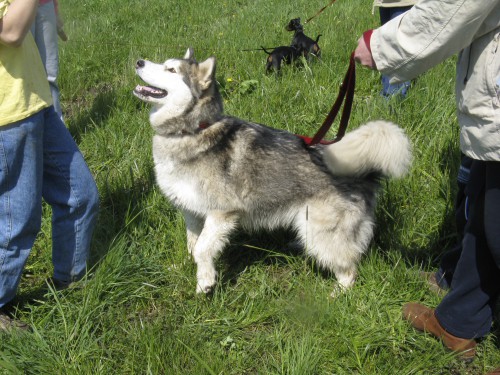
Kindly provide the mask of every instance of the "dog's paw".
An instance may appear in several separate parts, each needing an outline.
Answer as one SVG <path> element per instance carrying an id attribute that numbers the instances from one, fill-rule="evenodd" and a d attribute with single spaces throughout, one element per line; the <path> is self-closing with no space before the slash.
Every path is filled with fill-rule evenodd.
<path id="1" fill-rule="evenodd" d="M 197 279 L 197 285 L 196 292 L 199 294 L 204 293 L 202 294 L 207 294 L 212 293 L 213 290 L 216 283 L 216 272 L 212 272 L 208 271 L 201 274 L 202 275 L 198 274 Z"/>
<path id="2" fill-rule="evenodd" d="M 215 282 L 211 283 L 207 280 L 201 279 L 203 280 L 198 280 L 196 289 L 196 293 L 199 294 L 210 294 L 213 292 L 215 284 Z"/>
<path id="3" fill-rule="evenodd" d="M 333 290 L 330 294 L 330 298 L 332 298 L 334 299 L 341 296 L 341 295 L 345 294 L 348 289 L 349 288 L 347 288 L 340 284 L 336 284 Z"/>
<path id="4" fill-rule="evenodd" d="M 351 269 L 350 271 L 342 272 L 336 272 L 337 283 L 329 297 L 335 298 L 340 296 L 348 291 L 353 285 L 356 279 L 356 269 Z"/>
<path id="5" fill-rule="evenodd" d="M 201 293 L 207 294 L 212 292 L 216 283 L 217 277 L 217 272 L 212 264 L 199 263 L 197 271 L 197 283 L 196 292 L 200 294 Z"/>

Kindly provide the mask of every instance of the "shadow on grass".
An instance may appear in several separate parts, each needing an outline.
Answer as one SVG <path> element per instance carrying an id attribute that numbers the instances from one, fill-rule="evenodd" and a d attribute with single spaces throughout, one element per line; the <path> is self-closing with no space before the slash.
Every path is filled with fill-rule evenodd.
<path id="1" fill-rule="evenodd" d="M 405 214 L 401 208 L 405 206 L 406 197 L 400 195 L 382 196 L 379 206 L 383 203 L 385 212 L 377 211 L 377 223 L 374 238 L 374 242 L 382 249 L 399 249 L 403 259 L 408 266 L 429 266 L 435 268 L 439 266 L 441 257 L 457 243 L 458 239 L 456 226 L 455 209 L 455 200 L 457 192 L 457 175 L 460 162 L 460 150 L 455 147 L 450 143 L 447 148 L 443 150 L 440 160 L 441 160 L 440 166 L 442 171 L 449 176 L 449 188 L 453 202 L 448 202 L 446 211 L 439 227 L 429 238 L 428 243 L 424 248 L 420 247 L 405 247 L 401 242 L 400 236 L 394 235 L 400 227 L 400 220 Z"/>
<path id="2" fill-rule="evenodd" d="M 132 232 L 143 224 L 143 213 L 147 206 L 148 197 L 153 189 L 155 182 L 153 168 L 148 168 L 141 177 L 135 177 L 131 171 L 129 176 L 120 176 L 118 181 L 114 180 L 112 184 L 119 187 L 111 187 L 106 185 L 101 193 L 100 214 L 99 221 L 96 227 L 91 255 L 89 261 L 89 268 L 95 267 L 106 255 L 115 237 L 121 233 Z"/>
<path id="3" fill-rule="evenodd" d="M 334 280 L 335 276 L 330 272 L 318 266 L 312 257 L 306 255 L 305 250 L 296 238 L 295 232 L 288 230 L 277 230 L 270 232 L 262 231 L 262 232 L 251 234 L 240 232 L 234 236 L 229 245 L 224 251 L 217 262 L 217 268 L 222 277 L 217 283 L 227 286 L 234 286 L 237 282 L 242 272 L 247 268 L 257 264 L 283 266 L 283 269 L 297 258 L 306 258 L 315 273 L 326 279 L 330 278 Z"/>
<path id="4" fill-rule="evenodd" d="M 109 118 L 116 104 L 116 93 L 111 84 L 103 83 L 104 84 L 91 88 L 86 92 L 78 96 L 78 98 L 71 101 L 65 110 L 65 117 L 73 119 L 69 123 L 69 130 L 78 145 L 81 140 L 81 134 L 86 132 L 94 126 L 98 127 Z"/>

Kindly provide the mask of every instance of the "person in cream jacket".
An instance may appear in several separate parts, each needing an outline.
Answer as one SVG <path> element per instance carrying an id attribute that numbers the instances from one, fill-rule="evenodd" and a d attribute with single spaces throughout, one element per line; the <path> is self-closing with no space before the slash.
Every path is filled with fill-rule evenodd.
<path id="1" fill-rule="evenodd" d="M 500 290 L 500 0 L 421 0 L 407 12 L 377 29 L 365 32 L 358 42 L 354 58 L 361 64 L 389 76 L 392 82 L 406 81 L 416 77 L 449 57 L 458 53 L 455 84 L 457 115 L 460 128 L 460 145 L 462 153 L 473 160 L 470 170 L 470 178 L 465 190 L 468 202 L 468 215 L 462 242 L 462 253 L 455 270 L 449 292 L 435 309 L 416 303 L 408 303 L 403 306 L 403 317 L 416 328 L 436 336 L 445 346 L 469 359 L 475 356 L 476 340 L 490 333 L 496 296 Z"/>

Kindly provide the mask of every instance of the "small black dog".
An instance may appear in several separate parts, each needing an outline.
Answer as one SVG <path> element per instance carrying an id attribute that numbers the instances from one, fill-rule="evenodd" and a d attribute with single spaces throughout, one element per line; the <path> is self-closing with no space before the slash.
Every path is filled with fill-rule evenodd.
<path id="1" fill-rule="evenodd" d="M 317 37 L 316 40 L 314 40 L 305 35 L 303 31 L 303 27 L 300 22 L 300 18 L 295 18 L 290 21 L 286 28 L 287 31 L 295 31 L 292 41 L 291 46 L 296 48 L 302 56 L 303 55 L 308 61 L 311 54 L 317 57 L 321 57 L 321 50 L 318 44 L 319 39 L 321 35 L 320 33 Z"/>
<path id="2" fill-rule="evenodd" d="M 280 46 L 275 48 L 270 52 L 266 48 L 262 47 L 261 48 L 264 52 L 268 54 L 266 68 L 266 73 L 269 73 L 273 70 L 277 72 L 280 72 L 282 62 L 290 64 L 297 59 L 300 55 L 300 51 L 293 46 Z"/>

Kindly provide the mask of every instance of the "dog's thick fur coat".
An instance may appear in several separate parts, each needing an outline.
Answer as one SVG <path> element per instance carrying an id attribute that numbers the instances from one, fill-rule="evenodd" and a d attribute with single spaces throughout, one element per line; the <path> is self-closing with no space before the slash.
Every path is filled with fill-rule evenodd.
<path id="1" fill-rule="evenodd" d="M 187 247 L 197 265 L 197 292 L 209 293 L 216 283 L 215 260 L 227 244 L 230 234 L 238 228 L 250 231 L 290 228 L 295 231 L 307 254 L 315 258 L 320 265 L 334 273 L 341 289 L 351 286 L 355 279 L 358 261 L 368 247 L 373 235 L 376 194 L 382 177 L 400 177 L 408 170 L 411 160 L 410 144 L 404 132 L 394 124 L 382 121 L 371 122 L 349 133 L 339 142 L 331 145 L 308 147 L 302 139 L 288 132 L 224 115 L 215 77 L 215 58 L 210 58 L 198 64 L 194 59 L 190 48 L 183 59 L 170 59 L 161 65 L 139 59 L 136 65 L 137 74 L 150 86 L 137 86 L 133 93 L 140 99 L 153 105 L 149 120 L 155 132 L 153 140 L 153 154 L 157 181 L 163 193 L 184 215 L 187 231 Z"/>

